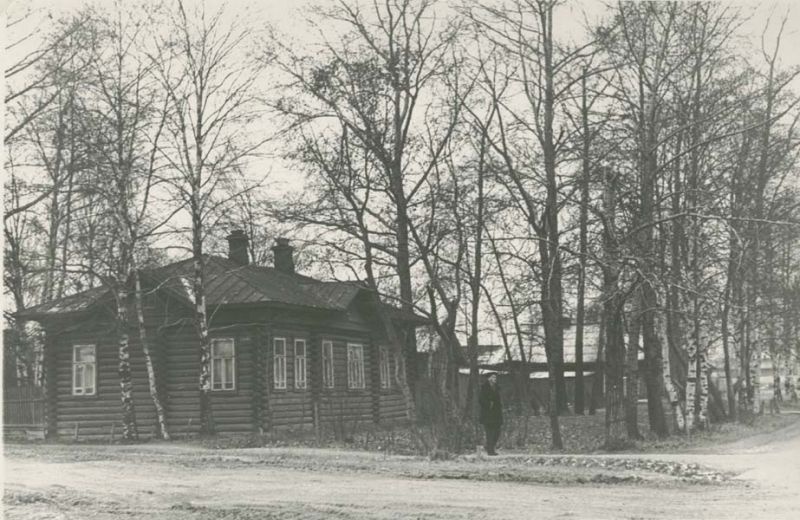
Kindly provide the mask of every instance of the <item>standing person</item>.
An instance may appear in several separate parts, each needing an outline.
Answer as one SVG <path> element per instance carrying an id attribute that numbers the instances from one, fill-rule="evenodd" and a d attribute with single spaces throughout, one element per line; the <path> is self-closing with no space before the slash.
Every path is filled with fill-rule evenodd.
<path id="1" fill-rule="evenodd" d="M 502 412 L 502 405 L 499 390 L 497 386 L 497 373 L 489 373 L 486 380 L 481 388 L 479 396 L 479 405 L 480 409 L 479 422 L 484 426 L 486 441 L 485 448 L 488 455 L 492 456 L 497 454 L 495 448 L 500 435 L 500 429 L 503 421 Z"/>

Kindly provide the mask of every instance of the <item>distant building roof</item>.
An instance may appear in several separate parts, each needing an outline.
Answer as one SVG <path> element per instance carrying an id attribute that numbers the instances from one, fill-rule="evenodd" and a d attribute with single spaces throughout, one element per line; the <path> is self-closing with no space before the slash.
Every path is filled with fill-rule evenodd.
<path id="1" fill-rule="evenodd" d="M 600 329 L 599 324 L 585 324 L 583 338 L 583 361 L 589 363 L 597 361 Z M 479 345 L 478 364 L 482 366 L 496 366 L 509 361 L 504 345 Z M 543 363 L 547 361 L 543 337 L 540 330 L 538 334 L 534 335 L 534 340 L 524 347 L 525 356 L 527 361 L 533 363 Z M 576 362 L 575 351 L 576 327 L 572 325 L 563 329 L 564 363 L 572 363 Z M 519 346 L 515 343 L 508 345 L 512 361 L 521 361 Z M 640 349 L 638 358 L 643 360 L 643 353 Z"/>

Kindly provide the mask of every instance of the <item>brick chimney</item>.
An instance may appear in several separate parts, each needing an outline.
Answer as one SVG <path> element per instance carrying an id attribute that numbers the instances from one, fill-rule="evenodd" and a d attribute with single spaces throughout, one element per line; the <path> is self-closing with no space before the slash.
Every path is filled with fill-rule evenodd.
<path id="1" fill-rule="evenodd" d="M 287 274 L 295 274 L 295 269 L 293 255 L 294 248 L 289 243 L 289 239 L 285 238 L 276 238 L 276 245 L 272 248 L 274 255 L 274 267 L 278 270 Z"/>
<path id="2" fill-rule="evenodd" d="M 249 263 L 248 249 L 249 245 L 249 240 L 247 235 L 243 230 L 237 229 L 238 230 L 233 230 L 227 238 L 229 245 L 228 259 L 240 265 L 248 265 Z"/>

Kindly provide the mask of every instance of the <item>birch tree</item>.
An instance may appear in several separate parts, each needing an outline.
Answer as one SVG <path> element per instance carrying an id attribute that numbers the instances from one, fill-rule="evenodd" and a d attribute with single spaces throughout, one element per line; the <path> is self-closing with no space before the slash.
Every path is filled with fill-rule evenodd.
<path id="1" fill-rule="evenodd" d="M 177 199 L 187 209 L 190 222 L 189 231 L 194 270 L 192 285 L 195 325 L 200 355 L 198 386 L 200 398 L 200 432 L 206 435 L 213 433 L 210 397 L 210 345 L 205 291 L 204 244 L 207 232 L 206 226 L 208 219 L 223 207 L 228 197 L 219 198 L 228 179 L 236 173 L 245 158 L 252 155 L 267 138 L 252 139 L 249 132 L 250 124 L 258 118 L 263 110 L 256 91 L 265 63 L 256 57 L 255 36 L 248 21 L 241 16 L 231 20 L 224 16 L 224 7 L 210 13 L 203 4 L 191 7 L 180 1 L 165 14 L 166 20 L 152 42 L 149 56 L 151 65 L 167 95 L 169 116 L 165 124 L 163 141 L 159 148 L 159 155 L 167 164 L 172 173 L 169 179 Z"/>
<path id="2" fill-rule="evenodd" d="M 149 10 L 133 13 L 118 3 L 98 19 L 103 37 L 94 49 L 92 71 L 94 100 L 88 123 L 93 138 L 87 144 L 98 172 L 93 191 L 101 196 L 111 223 L 109 242 L 115 253 L 106 281 L 114 293 L 117 307 L 118 351 L 120 383 L 123 408 L 123 439 L 134 439 L 137 435 L 130 362 L 131 348 L 129 331 L 132 322 L 136 323 L 148 378 L 150 395 L 156 412 L 158 435 L 165 439 L 169 438 L 165 412 L 158 389 L 148 333 L 143 315 L 144 300 L 139 271 L 142 253 L 159 229 L 167 223 L 176 210 L 154 207 L 155 193 L 159 188 L 157 153 L 167 114 L 167 105 L 164 92 L 152 74 L 152 65 L 142 50 L 143 40 L 156 12 Z M 135 310 L 135 320 L 130 315 L 130 306 Z"/>

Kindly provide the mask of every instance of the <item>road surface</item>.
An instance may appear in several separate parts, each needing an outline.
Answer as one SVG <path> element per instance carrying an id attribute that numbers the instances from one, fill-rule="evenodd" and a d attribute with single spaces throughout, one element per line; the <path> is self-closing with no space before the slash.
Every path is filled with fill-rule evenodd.
<path id="1" fill-rule="evenodd" d="M 648 519 L 687 518 L 772 520 L 800 518 L 800 421 L 785 429 L 700 452 L 673 454 L 550 456 L 515 454 L 491 458 L 467 456 L 450 461 L 430 461 L 420 458 L 343 451 L 294 448 L 267 448 L 215 450 L 177 443 L 155 443 L 131 446 L 6 445 L 4 510 L 8 520 L 67 519 L 270 519 L 332 518 L 519 519 Z"/>

